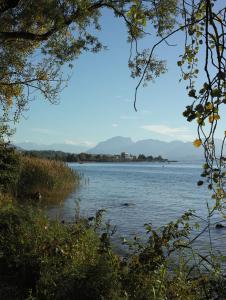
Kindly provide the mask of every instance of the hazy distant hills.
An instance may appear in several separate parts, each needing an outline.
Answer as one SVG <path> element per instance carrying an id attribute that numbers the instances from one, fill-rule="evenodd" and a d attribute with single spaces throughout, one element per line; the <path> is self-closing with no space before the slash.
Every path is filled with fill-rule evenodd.
<path id="1" fill-rule="evenodd" d="M 126 137 L 117 136 L 101 142 L 94 147 L 88 150 L 88 147 L 76 145 L 64 144 L 41 145 L 30 143 L 20 143 L 15 145 L 26 150 L 55 150 L 67 152 L 72 153 L 78 153 L 85 152 L 95 154 L 119 154 L 122 152 L 126 152 L 130 154 L 137 155 L 142 154 L 146 155 L 151 155 L 155 157 L 160 155 L 164 158 L 172 160 L 198 160 L 203 159 L 203 151 L 202 147 L 196 149 L 191 142 L 187 142 L 177 141 L 167 142 L 156 140 L 150 139 L 142 140 L 135 142 L 130 138 Z M 217 148 L 221 147 L 220 146 L 220 141 L 216 139 Z"/>
<path id="2" fill-rule="evenodd" d="M 88 152 L 88 153 L 97 154 L 119 154 L 122 152 L 128 152 L 128 148 L 129 150 L 134 144 L 134 143 L 131 138 L 124 137 L 118 136 L 119 137 L 114 137 L 102 142 L 98 143 L 95 147 L 90 149 Z M 135 154 L 131 152 L 129 152 L 132 154 Z"/>
<path id="3" fill-rule="evenodd" d="M 151 139 L 136 141 L 138 142 L 133 142 L 130 138 L 118 137 L 114 137 L 103 142 L 98 143 L 95 147 L 89 150 L 88 152 L 94 154 L 115 154 L 120 153 L 124 151 L 130 154 L 137 155 L 141 154 L 148 155 L 156 156 L 160 155 L 164 158 L 172 160 L 192 160 L 196 159 L 199 160 L 203 158 L 202 148 L 198 149 L 193 146 L 191 142 L 186 142 L 177 141 L 167 142 L 156 140 Z"/>
<path id="4" fill-rule="evenodd" d="M 50 150 L 61 151 L 71 153 L 76 153 L 87 152 L 89 148 L 89 147 L 77 145 L 67 144 L 58 144 L 44 145 L 26 142 L 22 143 L 16 143 L 15 146 L 25 150 Z"/>

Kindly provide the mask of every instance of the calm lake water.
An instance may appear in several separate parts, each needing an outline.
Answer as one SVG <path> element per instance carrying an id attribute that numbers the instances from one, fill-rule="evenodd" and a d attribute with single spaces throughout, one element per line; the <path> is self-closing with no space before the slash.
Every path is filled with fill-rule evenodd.
<path id="1" fill-rule="evenodd" d="M 84 175 L 83 185 L 75 192 L 60 206 L 53 206 L 49 208 L 49 213 L 51 217 L 58 217 L 67 221 L 73 221 L 75 213 L 76 200 L 80 200 L 80 206 L 82 214 L 86 216 L 93 216 L 98 209 L 106 209 L 105 220 L 117 226 L 116 239 L 123 236 L 129 238 L 135 235 L 145 235 L 145 231 L 143 227 L 144 223 L 151 223 L 156 227 L 164 225 L 168 222 L 179 217 L 188 209 L 194 209 L 197 214 L 205 218 L 207 215 L 207 200 L 210 204 L 214 204 L 210 193 L 205 185 L 198 187 L 197 182 L 200 178 L 201 168 L 201 164 L 175 163 L 166 164 L 158 163 L 92 163 L 78 164 L 74 163 L 69 166 Z M 214 248 L 222 250 L 226 249 L 226 228 L 217 230 L 213 224 L 211 232 Z M 206 248 L 209 244 L 208 233 L 202 235 L 198 242 L 199 248 Z M 212 218 L 213 223 L 219 220 L 219 214 Z M 130 206 L 123 206 L 126 202 Z"/>

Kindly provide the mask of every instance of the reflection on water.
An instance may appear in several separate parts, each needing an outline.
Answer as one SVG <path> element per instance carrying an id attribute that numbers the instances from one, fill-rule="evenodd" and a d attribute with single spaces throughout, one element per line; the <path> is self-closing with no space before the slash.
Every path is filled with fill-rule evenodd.
<path id="1" fill-rule="evenodd" d="M 78 164 L 74 163 L 69 165 L 83 174 L 85 179 L 81 187 L 68 198 L 62 206 L 54 206 L 49 208 L 49 213 L 52 217 L 57 216 L 65 220 L 73 221 L 75 213 L 76 200 L 80 200 L 81 212 L 86 216 L 93 216 L 98 209 L 106 209 L 105 220 L 117 226 L 117 237 L 121 236 L 144 235 L 144 231 L 143 224 L 151 222 L 155 228 L 164 225 L 168 222 L 174 220 L 182 215 L 185 210 L 194 209 L 198 215 L 203 217 L 207 216 L 207 201 L 212 205 L 211 195 L 205 184 L 198 188 L 196 182 L 200 179 L 201 168 L 200 164 L 188 164 L 172 163 L 168 164 L 152 163 L 94 163 Z M 216 248 L 221 250 L 226 249 L 226 228 L 216 230 L 214 225 L 211 231 L 213 243 Z M 198 244 L 199 248 L 205 248 L 209 243 L 208 232 L 199 239 Z M 216 222 L 219 216 L 213 216 L 212 223 Z"/>

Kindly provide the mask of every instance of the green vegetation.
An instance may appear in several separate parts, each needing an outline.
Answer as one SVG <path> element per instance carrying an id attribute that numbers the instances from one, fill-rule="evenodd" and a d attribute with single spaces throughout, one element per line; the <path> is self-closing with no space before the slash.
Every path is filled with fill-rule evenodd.
<path id="1" fill-rule="evenodd" d="M 111 242 L 111 236 L 114 230 L 108 225 L 103 226 L 101 219 L 102 211 L 97 212 L 95 217 L 87 219 L 81 217 L 78 210 L 73 224 L 63 223 L 59 220 L 49 220 L 40 209 L 28 205 L 27 200 L 33 200 L 33 194 L 39 191 L 45 200 L 50 198 L 54 201 L 59 201 L 58 196 L 64 197 L 74 186 L 77 178 L 75 173 L 62 162 L 18 155 L 16 151 L 9 147 L 6 152 L 4 162 L 7 166 L 1 177 L 5 180 L 8 175 L 10 180 L 2 181 L 13 183 L 7 187 L 17 187 L 19 202 L 9 196 L 10 188 L 1 191 L 0 200 L 0 299 L 13 300 L 23 299 L 32 300 L 72 299 L 89 300 L 146 300 L 179 299 L 183 300 L 222 299 L 226 297 L 226 282 L 221 270 L 220 256 L 215 256 L 211 253 L 204 256 L 192 249 L 191 227 L 189 221 L 192 216 L 192 212 L 187 212 L 178 220 L 156 231 L 149 223 L 145 225 L 148 238 L 146 242 L 140 241 L 137 236 L 131 241 L 124 241 L 124 246 L 129 248 L 128 254 L 123 257 L 114 252 Z"/>
<path id="2" fill-rule="evenodd" d="M 140 162 L 144 161 L 153 162 L 168 162 L 168 160 L 163 158 L 159 155 L 158 157 L 148 156 L 141 154 L 137 156 L 133 155 L 130 155 L 124 152 L 120 154 L 116 155 L 96 154 L 84 153 L 77 154 L 71 153 L 66 153 L 61 151 L 45 150 L 43 151 L 31 150 L 29 151 L 24 151 L 23 153 L 25 156 L 42 158 L 56 160 L 68 162 Z"/>
<path id="3" fill-rule="evenodd" d="M 23 200 L 31 200 L 36 201 L 42 199 L 44 203 L 48 201 L 57 202 L 63 201 L 79 184 L 80 180 L 80 175 L 69 167 L 63 162 L 32 157 L 26 157 L 19 153 L 9 144 L 2 143 L 0 146 L 0 192 L 3 196 L 7 194 L 17 199 Z M 2 196 L 0 202 L 5 201 L 5 197 Z"/>
<path id="4" fill-rule="evenodd" d="M 57 199 L 70 191 L 75 181 L 75 175 L 61 163 L 29 158 L 19 158 L 13 149 L 8 148 L 5 137 L 11 135 L 10 120 L 16 121 L 36 92 L 52 103 L 56 103 L 63 83 L 61 69 L 65 63 L 71 68 L 71 62 L 85 51 L 97 52 L 103 48 L 94 32 L 101 29 L 99 22 L 103 9 L 109 9 L 126 23 L 128 35 L 127 39 L 130 44 L 129 66 L 131 70 L 131 76 L 139 78 L 135 93 L 134 106 L 136 110 L 137 93 L 140 85 L 166 72 L 165 62 L 154 56 L 156 48 L 179 31 L 184 35 L 183 51 L 177 63 L 182 73 L 182 79 L 186 81 L 188 94 L 193 99 L 186 108 L 184 115 L 189 122 L 197 121 L 198 138 L 194 142 L 195 147 L 203 146 L 206 160 L 202 176 L 206 178 L 217 205 L 210 211 L 209 219 L 215 208 L 224 210 L 226 178 L 224 148 L 226 132 L 223 133 L 221 154 L 217 157 L 214 140 L 217 124 L 222 117 L 221 108 L 225 105 L 226 35 L 226 10 L 224 1 L 205 0 L 191 1 L 163 0 L 159 1 L 117 0 L 49 0 L 31 1 L 19 0 L 0 0 L 0 39 L 1 43 L 0 60 L 0 139 L 2 143 L 0 150 L 0 298 L 8 300 L 21 299 L 84 299 L 103 300 L 132 299 L 136 300 L 161 299 L 226 299 L 225 280 L 221 273 L 221 269 L 213 255 L 207 256 L 192 252 L 192 260 L 188 260 L 187 254 L 183 255 L 183 249 L 190 250 L 188 216 L 186 213 L 178 222 L 171 223 L 160 231 L 154 231 L 151 225 L 146 225 L 149 236 L 147 244 L 140 244 L 135 238 L 130 255 L 125 260 L 119 257 L 110 250 L 109 231 L 97 235 L 98 216 L 94 220 L 94 225 L 83 219 L 77 219 L 75 224 L 67 225 L 48 220 L 40 211 L 23 206 L 13 205 L 9 194 L 18 195 L 22 201 L 30 198 L 33 193 L 40 192 L 45 198 L 52 197 Z M 139 39 L 150 34 L 158 39 L 150 49 L 143 49 L 138 45 Z M 173 262 L 172 252 L 176 261 Z"/>
<path id="5" fill-rule="evenodd" d="M 64 163 L 59 161 L 49 160 L 31 157 L 21 157 L 21 167 L 20 176 L 18 180 L 17 189 L 17 195 L 20 199 L 27 198 L 34 198 L 34 196 L 37 192 L 41 194 L 42 199 L 45 201 L 59 202 L 64 200 L 66 196 L 72 192 L 79 184 L 80 178 L 78 174 Z"/>
<path id="6" fill-rule="evenodd" d="M 195 254 L 195 259 L 191 257 L 190 260 L 183 254 L 185 247 L 189 245 L 187 241 L 190 229 L 188 222 L 191 213 L 186 213 L 177 221 L 169 224 L 161 230 L 154 231 L 149 224 L 146 227 L 149 238 L 147 242 L 142 244 L 136 239 L 130 244 L 131 249 L 127 257 L 123 258 L 113 253 L 110 241 L 111 231 L 109 227 L 100 227 L 101 212 L 97 213 L 92 222 L 77 217 L 75 224 L 63 224 L 58 221 L 51 221 L 40 211 L 24 206 L 5 205 L 0 211 L 0 298 L 5 300 L 28 299 L 49 299 L 110 300 L 122 300 L 179 299 L 183 300 L 222 299 L 226 298 L 225 280 L 210 255 L 203 258 Z M 173 259 L 172 253 L 177 253 L 177 262 Z"/>
<path id="7" fill-rule="evenodd" d="M 0 192 L 9 193 L 16 190 L 17 184 L 19 178 L 20 166 L 20 157 L 13 147 L 11 147 L 9 143 L 0 142 L 0 147 Z"/>

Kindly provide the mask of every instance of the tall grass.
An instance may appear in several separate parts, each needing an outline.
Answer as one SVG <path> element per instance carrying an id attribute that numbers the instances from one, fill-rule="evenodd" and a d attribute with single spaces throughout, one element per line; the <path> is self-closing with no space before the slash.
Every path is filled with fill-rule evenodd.
<path id="1" fill-rule="evenodd" d="M 30 199 L 34 198 L 35 193 L 40 193 L 42 200 L 52 202 L 59 202 L 65 199 L 79 184 L 80 178 L 78 174 L 64 163 L 59 161 L 49 160 L 31 157 L 22 157 L 21 162 L 21 169 L 19 179 L 18 181 L 17 196 L 22 199 L 26 198 Z"/>
<path id="2" fill-rule="evenodd" d="M 152 230 L 148 241 L 138 247 L 137 241 L 133 242 L 136 247 L 129 253 L 127 257 L 123 258 L 114 253 L 111 247 L 110 238 L 111 232 L 106 229 L 100 232 L 99 214 L 90 222 L 83 218 L 77 219 L 74 224 L 63 224 L 58 221 L 52 221 L 45 217 L 40 210 L 23 206 L 6 205 L 0 209 L 0 299 L 9 300 L 60 300 L 64 299 L 73 300 L 198 300 L 226 299 L 226 279 L 215 269 L 203 272 L 196 262 L 194 266 L 181 258 L 172 263 L 172 258 L 167 253 L 174 247 L 178 248 L 180 239 L 185 234 L 186 226 L 180 223 L 185 220 L 168 224 L 161 233 Z M 181 225 L 182 229 L 175 227 L 175 225 Z"/>

